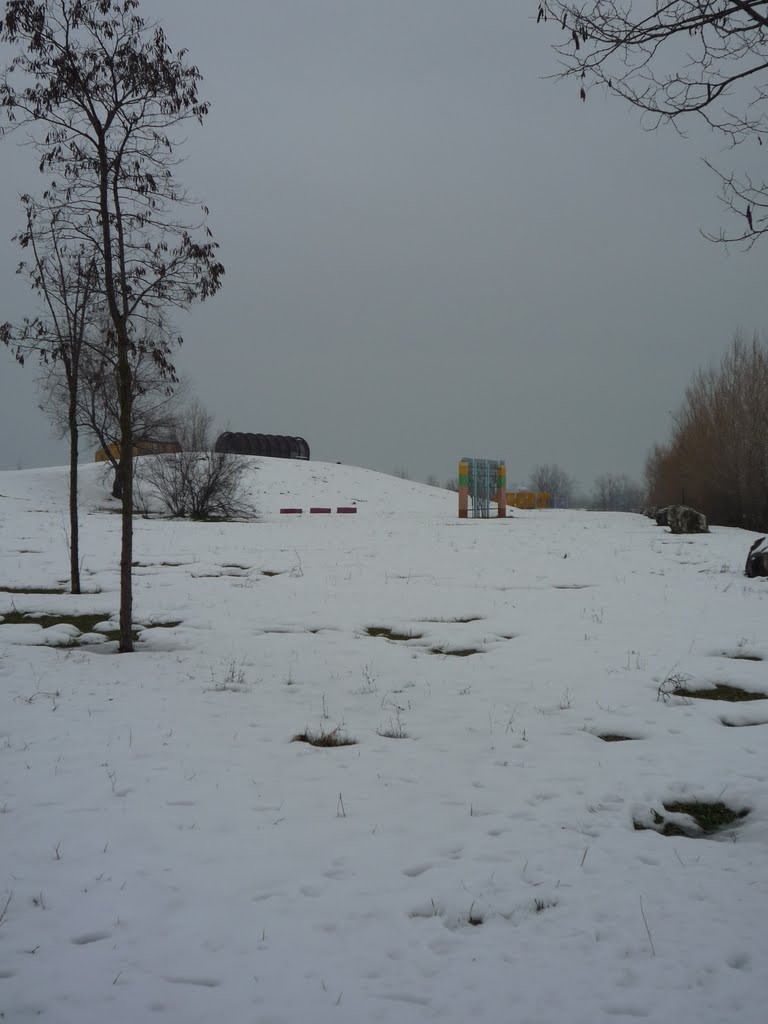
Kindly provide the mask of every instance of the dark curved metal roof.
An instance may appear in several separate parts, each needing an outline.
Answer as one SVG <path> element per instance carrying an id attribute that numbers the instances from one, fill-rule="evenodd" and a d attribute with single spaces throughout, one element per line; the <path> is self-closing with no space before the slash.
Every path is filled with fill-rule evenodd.
<path id="1" fill-rule="evenodd" d="M 246 454 L 256 456 L 306 460 L 310 460 L 310 448 L 305 438 L 282 435 L 271 435 L 225 431 L 217 438 L 214 451 L 237 454 Z"/>

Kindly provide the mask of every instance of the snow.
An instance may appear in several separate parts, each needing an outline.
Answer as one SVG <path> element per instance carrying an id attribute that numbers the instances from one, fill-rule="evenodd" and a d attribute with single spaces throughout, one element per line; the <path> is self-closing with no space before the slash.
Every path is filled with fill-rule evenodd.
<path id="1" fill-rule="evenodd" d="M 0 624 L 0 1014 L 3 1021 L 43 1020 L 57 1024 L 339 1021 L 558 1024 L 634 1019 L 717 1024 L 765 1020 L 768 935 L 768 701 L 658 700 L 659 685 L 672 676 L 699 688 L 726 682 L 755 692 L 768 686 L 767 657 L 766 581 L 741 574 L 753 534 L 716 528 L 708 535 L 676 538 L 639 515 L 517 510 L 507 521 L 460 521 L 450 493 L 352 467 L 265 459 L 253 461 L 252 486 L 261 521 L 227 524 L 136 519 L 135 619 L 142 627 L 135 655 L 118 656 L 106 633 L 117 624 L 119 520 L 99 466 L 82 471 L 83 596 L 8 592 L 67 584 L 65 469 L 0 474 L 0 611 L 101 616 L 93 632 L 80 637 L 67 625 Z M 634 821 L 654 825 L 653 810 L 693 831 L 693 821 L 662 806 L 675 801 L 718 801 L 750 813 L 719 834 L 698 838 L 635 829 Z M 298 732 L 339 728 L 358 743 L 328 750 L 290 741 Z M 280 516 L 280 506 L 353 505 L 356 516 Z M 366 634 L 372 625 L 411 637 L 398 642 Z M 603 742 L 599 733 L 624 734 L 627 742 Z"/>

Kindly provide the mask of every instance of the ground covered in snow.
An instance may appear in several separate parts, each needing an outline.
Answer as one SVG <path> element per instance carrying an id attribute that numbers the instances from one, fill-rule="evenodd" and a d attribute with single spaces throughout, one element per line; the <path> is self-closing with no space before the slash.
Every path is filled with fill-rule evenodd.
<path id="1" fill-rule="evenodd" d="M 750 696 L 768 688 L 768 581 L 742 577 L 751 534 L 715 528 L 708 536 L 674 537 L 640 516 L 558 511 L 518 512 L 505 521 L 457 521 L 454 495 L 351 467 L 254 459 L 253 491 L 263 517 L 256 523 L 223 525 L 136 519 L 135 584 L 136 654 L 118 657 L 109 636 L 118 608 L 118 518 L 98 467 L 85 468 L 83 494 L 84 596 L 35 592 L 67 585 L 65 469 L 0 473 L 0 751 L 0 1020 L 57 1024 L 339 1021 L 577 1024 L 638 1018 L 653 1022 L 763 1022 L 768 991 L 768 700 L 719 701 L 672 692 L 738 685 Z M 358 505 L 356 516 L 280 517 L 280 505 Z M 733 816 L 705 833 L 690 812 L 699 804 Z M 357 741 L 321 749 L 291 739 L 306 731 Z"/>

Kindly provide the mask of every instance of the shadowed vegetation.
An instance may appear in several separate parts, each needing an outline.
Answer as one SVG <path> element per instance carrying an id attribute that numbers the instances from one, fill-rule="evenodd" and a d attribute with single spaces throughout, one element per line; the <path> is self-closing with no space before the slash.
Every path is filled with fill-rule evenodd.
<path id="1" fill-rule="evenodd" d="M 316 747 L 336 747 L 356 745 L 358 741 L 351 737 L 344 731 L 342 726 L 338 726 L 328 732 L 321 727 L 317 730 L 305 729 L 305 731 L 292 737 L 292 742 L 304 742 Z"/>
<path id="2" fill-rule="evenodd" d="M 434 618 L 430 618 L 418 619 L 419 622 L 440 624 L 438 623 L 455 623 L 457 624 L 470 623 L 483 620 L 483 616 L 477 615 L 469 615 L 465 616 L 450 617 Z"/>
<path id="3" fill-rule="evenodd" d="M 768 699 L 768 694 L 758 691 L 747 691 L 742 688 L 728 684 L 718 684 L 714 687 L 698 688 L 677 687 L 671 692 L 676 696 L 702 699 L 734 702 L 751 701 Z"/>
<path id="4" fill-rule="evenodd" d="M 36 587 L 17 587 L 1 586 L 0 593 L 38 595 L 50 595 L 65 594 L 69 592 L 67 588 L 57 587 L 52 588 Z"/>
<path id="5" fill-rule="evenodd" d="M 404 633 L 385 626 L 370 626 L 365 629 L 365 633 L 369 636 L 374 637 L 383 637 L 391 641 L 405 641 L 422 638 L 424 634 L 418 633 Z"/>
<path id="6" fill-rule="evenodd" d="M 750 813 L 749 808 L 735 810 L 719 801 L 675 801 L 663 804 L 664 810 L 670 813 L 686 815 L 695 821 L 699 829 L 692 829 L 684 824 L 668 820 L 656 810 L 652 810 L 654 824 L 648 825 L 638 820 L 634 820 L 634 829 L 638 831 L 647 830 L 656 831 L 667 837 L 677 837 L 700 838 L 721 832 L 738 821 L 743 819 Z"/>
<path id="7" fill-rule="evenodd" d="M 451 648 L 433 647 L 428 650 L 430 654 L 441 656 L 462 657 L 468 657 L 477 654 L 484 653 L 481 649 L 475 648 Z"/>

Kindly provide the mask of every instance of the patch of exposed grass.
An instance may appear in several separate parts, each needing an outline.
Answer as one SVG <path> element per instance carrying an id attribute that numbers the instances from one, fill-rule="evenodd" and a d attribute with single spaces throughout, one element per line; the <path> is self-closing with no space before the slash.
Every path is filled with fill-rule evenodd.
<path id="1" fill-rule="evenodd" d="M 269 577 L 274 577 L 285 574 L 284 572 L 280 571 L 265 570 L 261 570 L 261 575 Z"/>
<path id="2" fill-rule="evenodd" d="M 695 837 L 695 834 L 685 830 L 675 823 L 666 821 L 663 817 L 654 812 L 654 826 L 649 826 L 638 820 L 633 821 L 634 830 L 639 831 L 649 830 L 658 832 L 663 835 L 668 837 L 672 836 Z"/>
<path id="3" fill-rule="evenodd" d="M 438 624 L 443 623 L 450 623 L 459 624 L 470 623 L 482 620 L 485 617 L 478 615 L 469 615 L 465 616 L 448 617 L 434 618 L 425 618 L 416 620 L 420 622 Z"/>
<path id="4" fill-rule="evenodd" d="M 365 628 L 365 632 L 368 636 L 375 637 L 383 637 L 388 640 L 393 641 L 405 641 L 417 639 L 421 639 L 424 634 L 411 632 L 403 633 L 386 626 L 370 626 Z"/>
<path id="5" fill-rule="evenodd" d="M 36 595 L 57 595 L 70 593 L 67 587 L 46 588 L 38 587 L 17 587 L 1 586 L 0 593 Z"/>
<path id="6" fill-rule="evenodd" d="M 58 648 L 66 648 L 79 647 L 83 648 L 88 647 L 88 642 L 83 642 L 81 637 L 74 637 L 68 641 L 56 644 L 47 644 L 46 646 Z M 117 627 L 116 629 L 104 631 L 99 631 L 99 634 L 104 637 L 107 641 L 119 642 L 120 638 L 120 631 Z M 133 642 L 135 643 L 140 641 L 140 633 L 136 630 L 132 630 L 131 634 Z"/>
<path id="7" fill-rule="evenodd" d="M 192 578 L 200 578 L 221 579 L 227 577 L 235 577 L 242 578 L 243 573 L 239 571 L 223 571 L 219 572 L 213 572 L 205 573 L 207 572 L 191 573 Z"/>
<path id="8" fill-rule="evenodd" d="M 135 561 L 131 563 L 133 568 L 140 568 L 170 567 L 175 568 L 193 564 L 193 562 L 181 561 L 163 561 L 155 563 L 153 562 L 147 562 Z"/>
<path id="9" fill-rule="evenodd" d="M 606 733 L 602 734 L 596 733 L 597 737 L 606 742 L 614 742 L 631 741 L 637 738 L 634 737 L 616 733 Z"/>
<path id="10" fill-rule="evenodd" d="M 664 810 L 670 813 L 687 815 L 695 821 L 700 831 L 693 830 L 680 823 L 668 820 L 656 810 L 652 810 L 654 825 L 647 825 L 638 820 L 633 821 L 635 830 L 654 830 L 667 837 L 681 836 L 691 838 L 699 838 L 716 834 L 726 829 L 736 822 L 745 818 L 750 812 L 749 808 L 734 809 L 719 801 L 674 801 L 663 804 Z"/>
<path id="11" fill-rule="evenodd" d="M 690 685 L 690 676 L 684 673 L 676 673 L 666 677 L 659 686 L 657 692 L 657 700 L 667 703 L 673 696 L 689 699 L 693 698 L 734 702 L 749 701 L 768 699 L 768 694 L 761 691 L 749 691 L 737 686 L 729 684 L 717 684 L 707 687 L 695 687 Z"/>
<path id="12" fill-rule="evenodd" d="M 56 625 L 71 625 L 75 627 L 82 633 L 93 632 L 96 624 L 110 617 L 109 613 L 73 615 L 54 615 L 18 612 L 18 611 L 4 613 L 1 625 L 15 624 L 36 624 L 45 629 Z"/>
<path id="13" fill-rule="evenodd" d="M 14 610 L 0 617 L 0 625 L 35 624 L 44 629 L 60 625 L 70 625 L 79 630 L 80 634 L 93 633 L 97 624 L 110 618 L 110 613 L 71 615 L 60 615 L 25 613 Z M 182 624 L 180 619 L 162 622 L 151 622 L 146 625 L 146 629 L 167 628 L 174 628 Z M 82 646 L 81 637 L 74 637 L 57 644 L 47 644 L 46 646 L 65 648 Z M 120 632 L 118 628 L 110 630 L 99 630 L 99 634 L 109 641 L 120 641 Z M 140 640 L 140 632 L 134 628 L 131 635 L 135 643 Z"/>
<path id="14" fill-rule="evenodd" d="M 730 659 L 731 660 L 738 660 L 754 662 L 761 662 L 766 659 L 761 655 L 746 653 L 738 653 L 734 654 L 723 652 L 722 656 Z"/>
<path id="15" fill-rule="evenodd" d="M 746 817 L 749 813 L 749 808 L 743 808 L 737 811 L 719 801 L 713 802 L 696 801 L 690 802 L 677 801 L 663 804 L 667 812 L 686 814 L 693 818 L 705 833 L 710 834 L 720 831 L 735 822 Z"/>
<path id="16" fill-rule="evenodd" d="M 359 742 L 344 731 L 343 725 L 339 725 L 327 732 L 322 726 L 318 730 L 307 729 L 302 733 L 297 734 L 292 737 L 292 742 L 304 742 L 316 747 L 337 747 L 355 745 Z"/>
<path id="17" fill-rule="evenodd" d="M 676 696 L 712 700 L 735 702 L 751 701 L 768 699 L 768 693 L 757 691 L 748 691 L 740 687 L 729 684 L 718 684 L 712 687 L 694 689 L 686 687 L 678 687 L 671 692 Z"/>
<path id="18" fill-rule="evenodd" d="M 467 657 L 485 652 L 480 649 L 476 648 L 455 648 L 433 647 L 429 649 L 429 653 L 440 656 L 463 657 Z"/>

